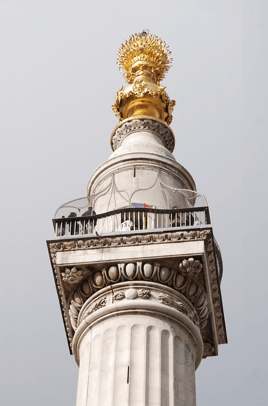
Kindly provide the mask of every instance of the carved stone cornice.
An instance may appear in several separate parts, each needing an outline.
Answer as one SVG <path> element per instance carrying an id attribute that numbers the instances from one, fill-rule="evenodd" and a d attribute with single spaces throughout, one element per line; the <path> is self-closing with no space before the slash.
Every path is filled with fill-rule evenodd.
<path id="1" fill-rule="evenodd" d="M 49 247 L 51 253 L 63 251 L 84 250 L 84 249 L 108 247 L 139 245 L 150 244 L 162 242 L 177 241 L 204 240 L 211 234 L 210 230 L 195 230 L 187 231 L 183 231 L 179 231 L 160 233 L 150 233 L 127 235 L 98 237 L 68 240 L 66 241 L 57 241 L 49 242 Z"/>
<path id="2" fill-rule="evenodd" d="M 215 320 L 217 328 L 218 340 L 218 344 L 223 344 L 227 343 L 227 339 L 225 323 L 223 311 L 223 306 L 222 302 L 220 289 L 219 278 L 216 271 L 217 269 L 215 253 L 213 245 L 213 240 L 209 238 L 206 242 L 206 246 L 208 267 L 209 274 L 212 299 L 213 303 Z"/>
<path id="3" fill-rule="evenodd" d="M 50 250 L 50 255 L 55 281 L 57 291 L 59 299 L 62 314 L 64 323 L 69 346 L 70 352 L 72 352 L 72 348 L 73 330 L 71 323 L 70 318 L 68 311 L 68 304 L 67 302 L 68 294 L 65 289 L 63 285 L 64 282 L 62 277 L 61 276 L 61 272 L 59 268 L 56 263 L 56 251 L 52 252 Z"/>
<path id="4" fill-rule="evenodd" d="M 173 133 L 170 127 L 166 124 L 161 121 L 154 119 L 133 118 L 135 119 L 129 119 L 118 125 L 112 134 L 111 139 L 111 146 L 113 151 L 120 147 L 125 138 L 129 135 L 135 132 L 152 132 L 157 135 L 161 138 L 163 142 L 165 147 L 171 152 L 173 152 L 175 143 L 175 138 Z"/>

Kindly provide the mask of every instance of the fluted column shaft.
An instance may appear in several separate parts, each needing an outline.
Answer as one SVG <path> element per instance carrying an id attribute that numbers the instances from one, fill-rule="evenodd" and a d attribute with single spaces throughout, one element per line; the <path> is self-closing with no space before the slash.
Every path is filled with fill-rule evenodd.
<path id="1" fill-rule="evenodd" d="M 136 299 L 124 306 L 122 302 L 109 306 L 110 309 L 100 309 L 98 318 L 96 312 L 92 321 L 81 329 L 79 339 L 75 340 L 77 354 L 80 364 L 77 399 L 77 406 L 192 406 L 196 406 L 195 385 L 195 370 L 200 360 L 200 344 L 198 328 L 185 316 L 170 307 L 159 305 L 153 305 L 148 301 Z"/>

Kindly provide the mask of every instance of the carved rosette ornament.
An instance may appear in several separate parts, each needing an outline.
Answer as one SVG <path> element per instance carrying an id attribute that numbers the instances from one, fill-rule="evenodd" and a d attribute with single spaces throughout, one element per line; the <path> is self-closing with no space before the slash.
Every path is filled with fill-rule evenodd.
<path id="1" fill-rule="evenodd" d="M 118 60 L 119 68 L 126 80 L 130 86 L 118 90 L 114 105 L 111 107 L 120 121 L 133 117 L 145 116 L 158 119 L 169 124 L 172 122 L 172 113 L 175 105 L 175 101 L 170 99 L 164 88 L 160 83 L 171 66 L 172 60 L 168 46 L 161 39 L 154 35 L 146 33 L 132 35 L 121 47 L 118 53 Z"/>
<path id="2" fill-rule="evenodd" d="M 72 269 L 66 268 L 65 268 L 64 272 L 61 273 L 63 281 L 65 281 L 71 284 L 73 284 L 81 281 L 88 272 L 86 269 L 78 269 L 75 267 L 70 268 Z"/>
<path id="3" fill-rule="evenodd" d="M 181 271 L 182 275 L 187 276 L 185 275 L 196 277 L 198 276 L 202 268 L 202 265 L 199 260 L 195 260 L 194 258 L 190 258 L 188 259 L 184 259 L 181 264 L 180 262 L 179 268 Z"/>

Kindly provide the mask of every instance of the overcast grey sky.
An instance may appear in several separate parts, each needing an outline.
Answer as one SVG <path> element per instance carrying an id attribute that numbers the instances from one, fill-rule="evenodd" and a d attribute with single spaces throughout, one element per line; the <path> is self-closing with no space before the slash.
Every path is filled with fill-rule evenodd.
<path id="1" fill-rule="evenodd" d="M 175 158 L 194 176 L 198 191 L 207 196 L 215 235 L 221 248 L 224 262 L 222 291 L 229 344 L 219 348 L 219 356 L 204 360 L 197 372 L 197 406 L 236 406 L 268 404 L 267 344 L 268 340 L 267 291 L 267 127 L 268 9 L 266 0 L 165 0 L 106 1 L 76 0 L 0 0 L 0 112 L 2 195 L 1 252 L 1 385 L 0 404 L 7 406 L 75 406 L 78 368 L 69 354 L 45 241 L 53 236 L 51 219 L 57 207 L 68 201 L 85 195 L 87 183 L 94 169 L 110 156 L 109 137 L 117 121 L 111 109 L 116 91 L 124 82 L 116 64 L 116 55 L 120 44 L 132 34 L 148 28 L 168 43 L 173 54 L 173 66 L 164 82 L 169 96 L 177 101 L 171 126 L 176 136 Z"/>

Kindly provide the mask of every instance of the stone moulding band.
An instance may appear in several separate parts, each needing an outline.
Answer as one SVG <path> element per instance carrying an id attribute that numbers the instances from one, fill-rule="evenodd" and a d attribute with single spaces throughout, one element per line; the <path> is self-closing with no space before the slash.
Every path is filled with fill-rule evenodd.
<path id="1" fill-rule="evenodd" d="M 118 125 L 114 130 L 111 136 L 111 147 L 113 151 L 120 147 L 123 141 L 126 137 L 132 133 L 137 132 L 151 132 L 157 135 L 161 138 L 163 142 L 165 147 L 172 153 L 174 149 L 175 145 L 175 137 L 170 127 L 164 122 L 160 120 L 154 119 L 149 118 L 145 116 L 141 116 L 141 118 L 132 118 L 125 120 Z"/>
<path id="2" fill-rule="evenodd" d="M 132 246 L 165 242 L 173 241 L 206 240 L 211 234 L 211 228 L 206 225 L 206 229 L 194 230 L 179 230 L 163 232 L 156 233 L 154 230 L 141 234 L 132 233 L 134 234 L 127 233 L 119 235 L 115 237 L 114 233 L 107 235 L 103 235 L 96 237 L 94 234 L 91 238 L 87 237 L 76 239 L 53 240 L 48 242 L 50 251 L 52 254 L 57 252 L 79 250 L 104 247 L 125 246 Z"/>
<path id="3" fill-rule="evenodd" d="M 189 333 L 193 338 L 197 346 L 197 356 L 195 362 L 195 368 L 197 369 L 201 361 L 203 354 L 203 341 L 199 329 L 190 320 L 187 316 L 173 308 L 157 303 L 148 302 L 143 300 L 135 300 L 133 303 L 132 301 L 126 302 L 117 302 L 109 306 L 102 308 L 97 312 L 92 313 L 83 320 L 76 331 L 73 340 L 73 353 L 78 366 L 79 364 L 79 348 L 81 340 L 86 332 L 97 323 L 101 322 L 109 318 L 121 316 L 132 313 L 136 315 L 146 315 L 154 317 L 162 318 L 181 324 Z"/>
<path id="4" fill-rule="evenodd" d="M 78 316 L 77 325 L 78 327 L 87 316 L 103 307 L 108 306 L 116 301 L 127 300 L 132 300 L 140 299 L 158 302 L 166 306 L 172 307 L 186 315 L 196 326 L 200 327 L 197 311 L 190 299 L 185 297 L 182 293 L 177 291 L 167 286 L 160 285 L 154 282 L 141 281 L 121 282 L 112 286 L 108 286 L 95 293 L 86 300 L 80 310 Z"/>

